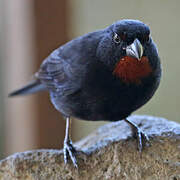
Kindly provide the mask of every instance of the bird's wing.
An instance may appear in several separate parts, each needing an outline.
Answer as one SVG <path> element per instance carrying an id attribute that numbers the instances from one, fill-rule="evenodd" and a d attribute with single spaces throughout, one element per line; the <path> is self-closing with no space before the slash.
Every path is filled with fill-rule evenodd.
<path id="1" fill-rule="evenodd" d="M 73 69 L 71 64 L 65 59 L 63 59 L 60 55 L 61 49 L 59 48 L 51 53 L 43 62 L 40 67 L 39 71 L 35 74 L 36 78 L 40 80 L 42 84 L 43 84 L 51 91 L 59 93 L 71 94 L 79 89 L 78 83 L 74 81 L 74 77 L 72 69 Z"/>

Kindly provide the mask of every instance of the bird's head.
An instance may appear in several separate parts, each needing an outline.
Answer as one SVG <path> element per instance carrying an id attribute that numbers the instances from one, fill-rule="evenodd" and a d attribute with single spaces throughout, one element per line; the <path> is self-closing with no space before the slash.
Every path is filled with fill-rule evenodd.
<path id="1" fill-rule="evenodd" d="M 159 60 L 157 49 L 150 35 L 150 30 L 148 26 L 140 21 L 136 20 L 122 20 L 116 22 L 110 26 L 103 30 L 104 34 L 98 46 L 97 52 L 98 56 L 102 62 L 110 68 L 114 76 L 121 78 L 124 82 L 129 83 L 140 83 L 141 79 L 151 74 L 156 67 Z"/>

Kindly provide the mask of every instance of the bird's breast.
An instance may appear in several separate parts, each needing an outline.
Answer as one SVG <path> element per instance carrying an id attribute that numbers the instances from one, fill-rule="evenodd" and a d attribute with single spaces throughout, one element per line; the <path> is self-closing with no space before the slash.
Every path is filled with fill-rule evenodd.
<path id="1" fill-rule="evenodd" d="M 113 75 L 117 76 L 119 78 L 126 83 L 133 83 L 137 84 L 141 83 L 141 79 L 145 78 L 152 73 L 152 68 L 148 61 L 147 57 L 143 56 L 140 60 L 130 57 L 126 56 L 119 61 L 118 62 L 115 66 L 114 70 L 113 71 Z"/>

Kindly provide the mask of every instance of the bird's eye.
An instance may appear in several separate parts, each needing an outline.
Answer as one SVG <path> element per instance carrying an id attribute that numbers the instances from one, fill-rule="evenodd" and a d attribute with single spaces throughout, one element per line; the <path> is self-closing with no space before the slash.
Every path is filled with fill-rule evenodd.
<path id="1" fill-rule="evenodd" d="M 115 33 L 113 39 L 115 43 L 120 43 L 121 39 L 117 33 Z"/>

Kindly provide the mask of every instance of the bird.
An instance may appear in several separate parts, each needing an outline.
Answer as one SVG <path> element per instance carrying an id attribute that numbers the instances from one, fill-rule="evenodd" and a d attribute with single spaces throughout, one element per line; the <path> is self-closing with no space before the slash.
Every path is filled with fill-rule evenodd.
<path id="1" fill-rule="evenodd" d="M 42 62 L 38 71 L 34 75 L 34 79 L 25 86 L 9 94 L 10 98 L 17 95 L 23 95 L 32 94 L 41 91 L 49 91 L 50 99 L 54 107 L 66 118 L 66 127 L 63 152 L 65 165 L 70 159 L 74 166 L 78 167 L 76 156 L 77 151 L 72 142 L 71 137 L 71 122 L 72 118 L 77 118 L 81 120 L 94 121 L 118 121 L 123 120 L 129 124 L 132 129 L 133 136 L 137 138 L 139 151 L 141 152 L 149 138 L 136 124 L 128 119 L 132 112 L 140 108 L 150 100 L 159 86 L 161 77 L 161 64 L 156 45 L 152 39 L 149 26 L 139 20 L 127 19 L 123 19 L 115 22 L 106 28 L 91 32 L 76 38 L 66 43 L 55 50 Z"/>

